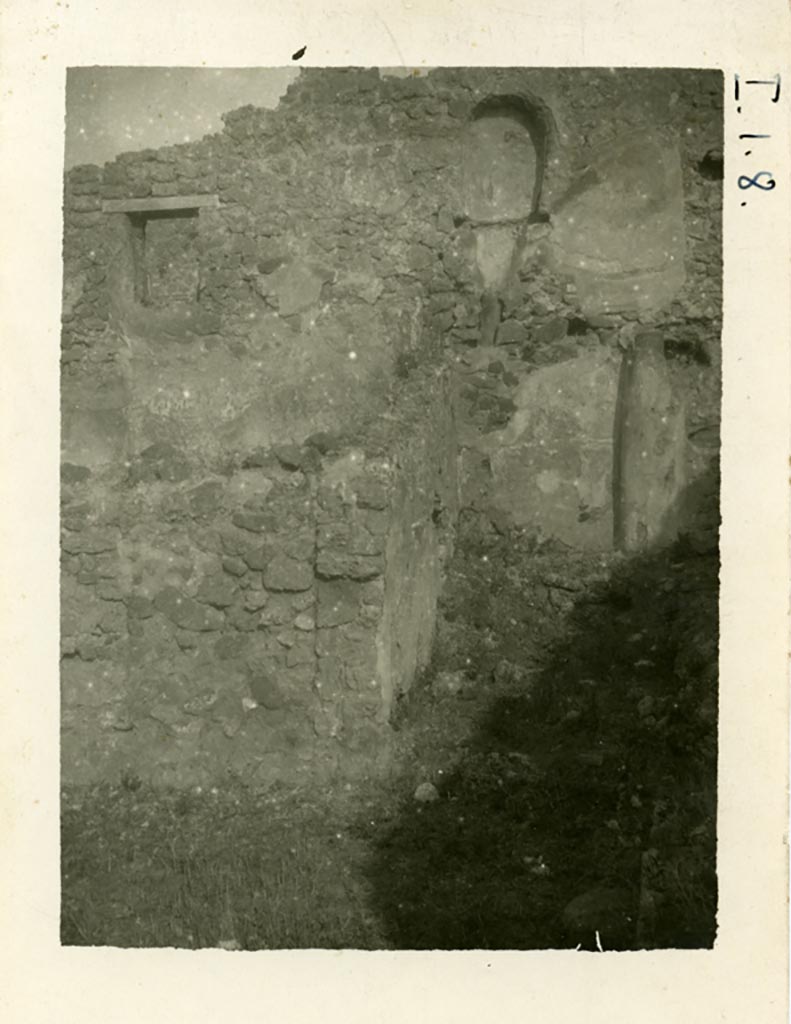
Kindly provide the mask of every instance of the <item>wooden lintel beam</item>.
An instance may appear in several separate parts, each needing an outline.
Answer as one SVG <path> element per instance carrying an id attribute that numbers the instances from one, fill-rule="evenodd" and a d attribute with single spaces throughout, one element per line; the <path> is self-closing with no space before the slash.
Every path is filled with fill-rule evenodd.
<path id="1" fill-rule="evenodd" d="M 102 209 L 105 213 L 127 213 L 167 212 L 219 206 L 219 197 L 215 194 L 202 194 L 200 195 L 185 195 L 158 197 L 119 199 L 103 200 Z"/>

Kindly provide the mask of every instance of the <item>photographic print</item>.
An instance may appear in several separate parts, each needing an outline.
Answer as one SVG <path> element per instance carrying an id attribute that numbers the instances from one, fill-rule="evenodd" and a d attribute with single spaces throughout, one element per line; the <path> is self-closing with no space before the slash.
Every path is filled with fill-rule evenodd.
<path id="1" fill-rule="evenodd" d="M 285 68 L 70 67 L 67 74 L 61 358 L 61 942 L 66 946 L 381 950 L 712 949 L 717 933 L 717 792 L 724 73 L 715 69 L 589 67 L 304 67 Z"/>

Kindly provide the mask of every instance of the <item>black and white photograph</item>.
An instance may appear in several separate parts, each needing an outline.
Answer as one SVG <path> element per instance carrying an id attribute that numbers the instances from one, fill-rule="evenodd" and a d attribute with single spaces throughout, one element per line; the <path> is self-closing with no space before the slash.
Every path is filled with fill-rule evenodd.
<path id="1" fill-rule="evenodd" d="M 0 1018 L 33 1024 L 205 1024 L 226 1020 L 286 1024 L 640 1024 L 783 1024 L 788 1015 L 791 320 L 791 13 L 781 0 L 749 8 L 735 0 L 422 0 L 213 4 L 212 0 L 6 0 L 0 44 L 0 345 L 0 672 L 4 685 L 0 732 Z"/>
<path id="2" fill-rule="evenodd" d="M 733 85 L 720 69 L 649 67 L 302 67 L 297 49 L 289 67 L 71 66 L 66 81 L 60 413 L 61 944 L 69 946 L 243 950 L 711 950 L 717 935 L 718 688 L 724 105 Z"/>

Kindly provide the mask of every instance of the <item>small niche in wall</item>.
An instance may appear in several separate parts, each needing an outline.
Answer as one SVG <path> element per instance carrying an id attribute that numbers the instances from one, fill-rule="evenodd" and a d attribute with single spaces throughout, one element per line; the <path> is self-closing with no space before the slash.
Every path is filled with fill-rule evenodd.
<path id="1" fill-rule="evenodd" d="M 134 300 L 144 306 L 160 309 L 197 302 L 199 286 L 199 214 L 202 207 L 219 205 L 217 196 L 201 195 L 146 199 L 114 200 L 104 202 L 104 212 L 126 214 L 130 226 L 131 254 L 131 267 Z"/>
<path id="2" fill-rule="evenodd" d="M 464 149 L 464 185 L 466 217 L 480 224 L 492 224 L 536 218 L 539 210 L 546 146 L 547 131 L 544 114 L 522 97 L 497 96 L 486 99 L 477 106 L 467 132 Z"/>
<path id="3" fill-rule="evenodd" d="M 176 303 L 196 302 L 198 291 L 198 214 L 196 209 L 170 212 L 132 215 L 133 228 L 135 273 L 135 299 L 145 305 L 160 309 Z"/>

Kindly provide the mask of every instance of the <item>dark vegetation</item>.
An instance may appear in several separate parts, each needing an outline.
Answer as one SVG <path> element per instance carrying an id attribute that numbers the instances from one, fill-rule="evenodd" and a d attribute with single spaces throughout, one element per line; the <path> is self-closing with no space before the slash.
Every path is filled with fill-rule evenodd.
<path id="1" fill-rule="evenodd" d="M 66 944 L 250 948 L 605 948 L 711 947 L 715 937 L 716 887 L 717 532 L 684 538 L 672 549 L 640 560 L 584 555 L 480 526 L 476 517 L 467 517 L 447 584 L 433 664 L 397 710 L 397 762 L 390 778 L 295 791 L 277 788 L 255 795 L 237 784 L 202 792 L 155 792 L 132 779 L 64 794 L 62 941 Z M 433 783 L 437 800 L 414 800 L 418 783 Z"/>
<path id="2" fill-rule="evenodd" d="M 398 948 L 544 948 L 595 944 L 597 931 L 603 948 L 710 947 L 715 935 L 717 555 L 712 551 L 674 550 L 636 561 L 590 559 L 550 550 L 528 552 L 498 536 L 465 545 L 447 601 L 445 634 L 437 653 L 438 668 L 461 666 L 470 681 L 453 696 L 424 690 L 404 713 L 404 731 L 412 736 L 415 759 L 438 785 L 441 800 L 424 806 L 407 799 L 390 827 L 370 835 L 376 849 L 372 874 L 377 909 Z M 455 733 L 459 743 L 451 755 L 441 737 Z M 458 724 L 467 701 L 470 730 Z"/>

